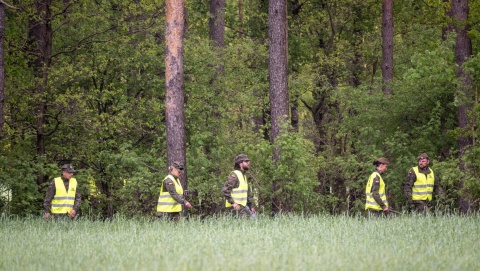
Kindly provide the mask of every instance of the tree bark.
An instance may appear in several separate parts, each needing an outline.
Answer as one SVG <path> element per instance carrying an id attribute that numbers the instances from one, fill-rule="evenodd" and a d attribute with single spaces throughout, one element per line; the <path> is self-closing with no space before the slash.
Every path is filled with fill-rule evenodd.
<path id="1" fill-rule="evenodd" d="M 214 45 L 213 48 L 215 51 L 217 59 L 216 64 L 216 72 L 212 79 L 210 83 L 214 91 L 216 97 L 218 96 L 224 87 L 221 84 L 221 78 L 224 73 L 223 56 L 224 41 L 225 25 L 225 7 L 226 5 L 225 0 L 210 0 L 209 36 Z M 219 119 L 220 115 L 216 101 L 213 101 L 212 108 L 212 114 L 215 119 Z M 211 148 L 206 147 L 207 152 Z"/>
<path id="2" fill-rule="evenodd" d="M 238 24 L 239 24 L 238 28 L 238 32 L 237 36 L 240 40 L 241 39 L 243 38 L 244 16 L 244 10 L 243 0 L 238 0 Z"/>
<path id="3" fill-rule="evenodd" d="M 48 73 L 51 61 L 52 40 L 51 17 L 51 9 L 50 11 L 51 0 L 35 1 L 36 9 L 36 16 L 29 19 L 29 31 L 28 35 L 29 39 L 29 49 L 35 56 L 30 65 L 33 69 L 35 78 L 35 86 L 34 95 L 37 102 L 35 110 L 36 124 L 35 123 L 36 137 L 36 144 L 37 156 L 40 157 L 45 155 L 45 133 L 44 126 L 46 123 L 46 118 L 47 104 L 46 97 Z M 37 176 L 37 184 L 40 185 L 46 181 L 42 173 Z"/>
<path id="4" fill-rule="evenodd" d="M 225 46 L 224 45 L 225 19 L 225 7 L 226 5 L 225 0 L 210 0 L 210 9 L 209 30 L 209 34 L 210 38 L 214 43 L 215 46 L 220 48 Z"/>
<path id="5" fill-rule="evenodd" d="M 452 0 L 452 13 L 454 24 L 453 28 L 456 32 L 455 53 L 455 61 L 458 68 L 457 75 L 460 79 L 461 83 L 461 93 L 463 96 L 463 101 L 458 107 L 457 119 L 459 128 L 462 132 L 457 140 L 459 151 L 460 169 L 465 172 L 466 166 L 463 158 L 467 149 L 472 145 L 473 141 L 472 137 L 467 134 L 472 124 L 468 118 L 468 114 L 472 109 L 474 98 L 472 91 L 472 82 L 470 77 L 464 70 L 462 66 L 472 54 L 472 46 L 471 41 L 467 35 L 468 27 L 467 21 L 469 13 L 468 2 L 467 0 Z M 459 187 L 463 193 L 460 194 L 459 207 L 461 213 L 467 213 L 473 207 L 470 193 L 464 185 L 463 181 L 461 181 Z"/>
<path id="6" fill-rule="evenodd" d="M 382 90 L 385 95 L 392 95 L 393 91 L 391 87 L 391 83 L 393 79 L 393 37 L 394 33 L 393 10 L 393 0 L 382 0 L 382 75 L 383 79 Z"/>
<path id="7" fill-rule="evenodd" d="M 288 40 L 287 29 L 288 31 L 287 18 L 287 6 L 285 0 L 271 0 L 269 3 L 269 70 L 270 92 L 271 134 L 271 143 L 274 144 L 276 138 L 280 135 L 282 126 L 288 122 L 289 110 L 288 83 L 288 77 L 287 72 L 288 66 L 288 48 L 287 44 Z M 282 210 L 281 201 L 279 196 L 274 196 L 272 203 L 272 210 L 274 214 Z M 274 149 L 273 154 L 273 159 L 275 163 L 279 160 L 280 153 L 278 149 Z M 273 192 L 278 191 L 281 180 L 273 180 Z"/>
<path id="8" fill-rule="evenodd" d="M 179 161 L 185 165 L 184 173 L 181 177 L 182 187 L 187 188 L 186 146 L 185 135 L 184 95 L 184 77 L 183 56 L 184 58 L 183 40 L 185 23 L 184 18 L 185 5 L 183 0 L 166 0 L 166 48 L 165 69 L 166 99 L 166 117 L 167 159 L 167 165 L 169 165 L 174 161 Z"/>
<path id="9" fill-rule="evenodd" d="M 5 7 L 3 3 L 0 3 L 0 141 L 3 137 L 3 129 L 5 121 L 4 110 L 4 81 L 5 77 L 4 70 L 5 70 L 4 63 L 4 49 L 5 27 Z"/>

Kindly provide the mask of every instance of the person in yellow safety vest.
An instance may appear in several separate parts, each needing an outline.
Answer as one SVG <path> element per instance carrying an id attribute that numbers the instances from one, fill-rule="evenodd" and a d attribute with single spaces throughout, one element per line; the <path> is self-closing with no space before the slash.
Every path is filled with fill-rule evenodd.
<path id="1" fill-rule="evenodd" d="M 160 188 L 160 192 L 158 200 L 156 209 L 158 218 L 171 220 L 176 221 L 180 219 L 183 206 L 190 208 L 193 206 L 184 198 L 184 192 L 183 188 L 179 179 L 180 175 L 183 173 L 184 167 L 180 162 L 174 161 L 169 167 L 169 173 L 163 180 Z"/>
<path id="2" fill-rule="evenodd" d="M 43 204 L 44 210 L 44 218 L 50 220 L 52 213 L 56 219 L 60 216 L 67 216 L 72 219 L 76 216 L 81 203 L 81 196 L 78 189 L 77 180 L 73 176 L 75 171 L 70 164 L 64 164 L 61 168 L 61 176 L 56 178 L 49 184 Z"/>
<path id="3" fill-rule="evenodd" d="M 376 169 L 370 176 L 367 183 L 365 191 L 366 197 L 366 201 L 365 208 L 370 216 L 378 216 L 389 213 L 389 206 L 386 195 L 385 183 L 381 175 L 386 171 L 388 166 L 389 162 L 387 158 L 382 157 L 377 159 L 372 163 L 376 166 Z"/>
<path id="4" fill-rule="evenodd" d="M 440 199 L 444 199 L 444 193 L 443 189 L 440 185 L 440 180 L 438 177 L 429 166 L 430 162 L 428 155 L 425 152 L 417 156 L 418 166 L 411 168 L 408 173 L 404 185 L 404 192 L 409 209 L 425 214 L 430 210 L 434 192 L 438 195 Z"/>
<path id="5" fill-rule="evenodd" d="M 249 186 L 245 173 L 249 168 L 250 164 L 250 160 L 246 154 L 240 154 L 235 157 L 234 162 L 234 170 L 227 178 L 227 180 L 221 190 L 223 195 L 225 199 L 225 208 L 231 208 L 235 213 L 235 215 L 244 217 L 248 216 L 252 217 L 256 215 L 256 212 L 254 206 L 254 201 L 252 189 Z"/>

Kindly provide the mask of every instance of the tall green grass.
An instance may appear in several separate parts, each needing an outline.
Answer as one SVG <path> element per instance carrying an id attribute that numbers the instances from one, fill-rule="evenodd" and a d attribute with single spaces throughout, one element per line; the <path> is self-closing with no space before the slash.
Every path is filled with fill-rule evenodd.
<path id="1" fill-rule="evenodd" d="M 175 223 L 159 221 L 118 219 L 106 222 L 85 220 L 52 222 L 39 219 L 1 219 L 0 270 L 200 270 L 398 270 L 480 270 L 479 250 L 480 220 L 478 216 L 407 216 L 384 219 L 368 219 L 357 217 L 323 215 L 310 217 L 284 216 L 273 219 L 262 217 L 240 220 L 227 217 L 211 218 L 203 220 L 192 219 Z"/>

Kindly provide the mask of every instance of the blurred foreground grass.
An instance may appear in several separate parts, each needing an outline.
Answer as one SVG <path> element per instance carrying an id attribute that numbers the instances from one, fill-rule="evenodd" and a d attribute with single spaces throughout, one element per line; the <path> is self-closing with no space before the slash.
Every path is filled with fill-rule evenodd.
<path id="1" fill-rule="evenodd" d="M 310 217 L 292 216 L 282 216 L 274 218 L 259 217 L 253 220 L 238 220 L 227 217 L 209 218 L 204 220 L 190 219 L 175 223 L 148 220 L 118 219 L 110 221 L 93 221 L 85 220 L 52 222 L 36 218 L 24 219 L 0 218 L 1 235 L 0 250 L 0 270 L 168 270 L 370 270 L 480 270 L 479 254 L 480 222 L 479 216 L 406 216 L 384 219 L 369 219 L 357 217 L 323 215 Z"/>

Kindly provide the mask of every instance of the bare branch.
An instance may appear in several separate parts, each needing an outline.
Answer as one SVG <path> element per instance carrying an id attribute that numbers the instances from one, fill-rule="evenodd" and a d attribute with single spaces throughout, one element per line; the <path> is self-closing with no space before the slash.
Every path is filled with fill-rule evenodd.
<path id="1" fill-rule="evenodd" d="M 3 0 L 0 0 L 0 4 L 2 4 L 12 9 L 18 10 L 20 9 L 7 3 Z"/>

